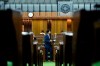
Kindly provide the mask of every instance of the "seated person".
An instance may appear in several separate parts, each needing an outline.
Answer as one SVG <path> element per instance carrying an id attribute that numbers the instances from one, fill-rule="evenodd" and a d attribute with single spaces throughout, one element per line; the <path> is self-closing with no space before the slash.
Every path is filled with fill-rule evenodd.
<path id="1" fill-rule="evenodd" d="M 44 30 L 42 30 L 40 34 L 41 34 L 45 35 Z"/>
<path id="2" fill-rule="evenodd" d="M 38 42 L 36 37 L 34 37 L 33 44 L 37 44 Z"/>

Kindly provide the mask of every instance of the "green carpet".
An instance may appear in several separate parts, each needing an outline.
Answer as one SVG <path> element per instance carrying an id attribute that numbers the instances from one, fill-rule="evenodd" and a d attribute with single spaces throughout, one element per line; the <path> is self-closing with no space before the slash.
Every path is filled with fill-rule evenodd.
<path id="1" fill-rule="evenodd" d="M 55 62 L 43 62 L 43 66 L 55 66 Z M 13 66 L 13 63 L 9 61 L 7 62 L 7 66 Z M 26 65 L 28 66 L 28 64 Z"/>
<path id="2" fill-rule="evenodd" d="M 100 66 L 100 61 L 97 62 L 92 64 L 92 66 Z"/>
<path id="3" fill-rule="evenodd" d="M 43 66 L 55 66 L 55 62 L 43 62 Z M 99 62 L 93 63 L 92 66 L 100 66 L 100 60 Z M 7 66 L 13 66 L 13 63 L 9 61 L 7 62 Z M 27 64 L 27 66 L 28 66 L 28 65 Z"/>
<path id="4" fill-rule="evenodd" d="M 13 63 L 10 61 L 8 61 L 7 64 L 7 66 L 13 66 Z"/>
<path id="5" fill-rule="evenodd" d="M 43 62 L 43 66 L 55 66 L 55 62 Z"/>

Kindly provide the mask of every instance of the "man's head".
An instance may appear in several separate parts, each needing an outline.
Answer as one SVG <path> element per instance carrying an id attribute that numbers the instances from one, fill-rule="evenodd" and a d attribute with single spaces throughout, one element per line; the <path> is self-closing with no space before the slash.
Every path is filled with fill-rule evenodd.
<path id="1" fill-rule="evenodd" d="M 47 30 L 46 33 L 49 34 L 51 33 L 50 30 Z"/>
<path id="2" fill-rule="evenodd" d="M 43 33 L 44 33 L 44 30 L 40 31 Z"/>

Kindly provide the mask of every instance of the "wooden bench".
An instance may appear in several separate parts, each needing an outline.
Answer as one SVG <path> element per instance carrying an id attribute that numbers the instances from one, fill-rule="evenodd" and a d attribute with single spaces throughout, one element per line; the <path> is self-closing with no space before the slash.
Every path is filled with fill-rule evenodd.
<path id="1" fill-rule="evenodd" d="M 79 65 L 84 66 L 91 66 L 91 64 L 97 61 L 97 59 L 99 59 L 100 60 L 99 56 L 98 56 L 99 52 L 98 52 L 99 48 L 97 46 L 99 46 L 99 44 L 97 44 L 97 39 L 98 41 L 97 36 L 99 36 L 98 32 L 99 34 L 98 29 L 96 32 L 96 29 L 94 27 L 95 22 L 99 20 L 100 20 L 100 17 L 97 17 L 100 15 L 100 11 L 95 10 L 93 11 L 88 11 L 82 10 L 80 11 L 75 13 L 74 16 L 73 21 L 74 19 L 73 26 L 73 34 L 74 32 L 73 39 L 73 59 L 74 57 L 73 62 L 75 65 L 76 66 L 81 66 Z M 98 58 L 97 57 L 96 59 L 96 55 L 98 57 Z M 96 50 L 97 48 L 98 48 L 98 50 Z"/>
<path id="2" fill-rule="evenodd" d="M 54 58 L 56 62 L 56 66 L 61 66 L 63 63 L 63 49 L 64 39 L 64 35 L 62 34 L 57 34 L 56 36 L 56 40 L 54 45 L 55 49 L 54 47 L 55 50 L 53 51 L 54 53 Z M 55 52 L 56 52 L 56 53 L 55 54 Z"/>
<path id="3" fill-rule="evenodd" d="M 70 35 L 67 35 L 67 33 L 64 37 L 64 41 L 63 52 L 63 65 L 66 66 L 68 65 L 71 66 L 72 62 L 72 37 L 74 36 Z"/>
<path id="4" fill-rule="evenodd" d="M 62 66 L 63 62 L 63 45 L 61 45 L 56 47 L 55 46 L 56 51 L 55 58 L 55 65 L 58 66 Z"/>
<path id="5" fill-rule="evenodd" d="M 13 62 L 13 66 L 22 66 L 23 65 L 22 60 L 22 36 L 21 33 L 22 29 L 21 25 L 22 27 L 21 19 L 22 17 L 20 13 L 16 11 L 13 11 L 9 9 L 7 10 L 0 10 L 1 25 L 0 28 L 0 38 L 1 36 L 0 43 L 1 41 L 0 50 L 0 66 L 7 66 L 7 61 L 12 61 Z"/>
<path id="6" fill-rule="evenodd" d="M 38 42 L 38 44 L 43 44 L 44 42 L 43 43 L 44 37 L 44 35 L 43 34 L 39 34 L 35 36 Z"/>
<path id="7" fill-rule="evenodd" d="M 63 44 L 63 34 L 58 34 L 55 36 L 54 34 L 55 39 L 53 40 L 55 40 L 53 46 L 53 60 L 55 61 L 56 49 L 55 47 L 57 46 L 60 47 L 60 44 Z"/>
<path id="8" fill-rule="evenodd" d="M 32 39 L 33 41 L 33 35 L 28 32 L 24 32 L 22 33 L 22 39 L 23 43 L 22 42 L 23 55 L 23 66 L 27 66 L 26 65 L 28 62 L 29 66 L 33 66 L 33 58 L 34 60 L 33 55 L 33 46 L 32 41 L 33 43 Z M 23 34 L 24 33 L 25 33 L 27 34 Z"/>
<path id="9" fill-rule="evenodd" d="M 38 42 L 38 46 L 41 46 L 41 50 L 43 51 L 43 61 L 45 61 L 45 53 L 44 40 L 44 35 L 42 34 L 37 35 L 35 36 Z"/>
<path id="10" fill-rule="evenodd" d="M 43 66 L 43 47 L 42 46 L 38 46 L 37 50 L 38 56 L 38 66 Z"/>
<path id="11" fill-rule="evenodd" d="M 38 44 L 33 44 L 33 57 L 35 66 L 43 66 L 43 49 L 40 44 L 36 43 Z"/>

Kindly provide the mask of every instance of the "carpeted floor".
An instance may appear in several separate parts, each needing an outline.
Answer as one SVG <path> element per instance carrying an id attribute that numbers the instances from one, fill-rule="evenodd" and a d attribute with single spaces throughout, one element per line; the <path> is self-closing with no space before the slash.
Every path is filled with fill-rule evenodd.
<path id="1" fill-rule="evenodd" d="M 100 66 L 100 61 L 97 62 L 92 64 L 92 66 Z"/>
<path id="2" fill-rule="evenodd" d="M 43 62 L 43 66 L 55 66 L 55 62 Z M 7 62 L 7 66 L 13 66 L 13 63 L 9 61 Z M 28 66 L 28 64 L 26 65 Z"/>
<path id="3" fill-rule="evenodd" d="M 43 66 L 55 66 L 55 62 L 43 62 Z"/>
<path id="4" fill-rule="evenodd" d="M 43 62 L 43 66 L 55 66 L 55 62 Z M 99 62 L 93 63 L 92 66 L 100 66 L 100 60 Z M 9 61 L 7 62 L 7 66 L 13 66 L 13 63 Z M 27 66 L 28 66 L 28 65 L 27 64 Z"/>
<path id="5" fill-rule="evenodd" d="M 10 61 L 8 61 L 7 64 L 7 66 L 13 66 L 13 63 Z"/>

